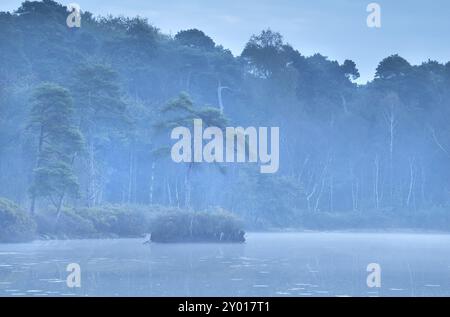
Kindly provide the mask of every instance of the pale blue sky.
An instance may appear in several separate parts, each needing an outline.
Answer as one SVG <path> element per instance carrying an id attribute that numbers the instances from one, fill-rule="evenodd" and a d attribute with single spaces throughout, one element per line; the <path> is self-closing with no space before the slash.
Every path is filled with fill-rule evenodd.
<path id="1" fill-rule="evenodd" d="M 268 27 L 283 34 L 286 40 L 304 55 L 310 55 L 318 52 L 340 62 L 346 59 L 355 60 L 362 76 L 360 83 L 372 79 L 376 66 L 381 59 L 391 54 L 398 53 L 415 65 L 430 58 L 442 62 L 450 61 L 450 0 L 381 0 L 377 1 L 363 0 L 185 0 L 62 0 L 62 5 L 74 2 L 80 4 L 81 8 L 97 15 L 109 14 L 131 16 L 139 15 L 147 18 L 164 32 L 174 34 L 182 29 L 195 28 L 201 29 L 218 43 L 231 50 L 235 55 L 239 55 L 250 36 Z M 382 24 L 381 29 L 369 29 L 366 24 L 367 13 L 365 8 L 371 1 L 381 4 Z M 8 11 L 16 9 L 22 0 L 0 0 L 0 11 Z"/>

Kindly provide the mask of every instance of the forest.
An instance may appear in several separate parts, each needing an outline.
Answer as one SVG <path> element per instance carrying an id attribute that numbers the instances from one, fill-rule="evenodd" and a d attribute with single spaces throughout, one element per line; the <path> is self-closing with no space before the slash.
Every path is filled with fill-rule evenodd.
<path id="1" fill-rule="evenodd" d="M 199 29 L 182 30 L 174 35 L 165 34 L 144 17 L 98 16 L 83 11 L 80 29 L 66 26 L 67 7 L 51 0 L 39 1 L 25 1 L 15 12 L 0 12 L 0 198 L 0 241 L 16 233 L 4 229 L 14 222 L 26 238 L 37 234 L 51 236 L 100 236 L 104 232 L 120 236 L 134 236 L 147 232 L 155 214 L 178 210 L 206 213 L 216 211 L 241 219 L 248 230 L 311 229 L 316 230 L 414 228 L 450 231 L 450 62 L 443 64 L 431 59 L 415 66 L 394 52 L 379 62 L 373 80 L 363 85 L 355 83 L 359 76 L 357 65 L 350 59 L 339 62 L 317 53 L 311 56 L 302 55 L 302 47 L 294 48 L 275 30 L 268 28 L 250 37 L 241 54 L 236 56 Z M 257 165 L 245 163 L 174 163 L 170 157 L 170 131 L 175 126 L 191 124 L 196 117 L 202 119 L 205 126 L 280 127 L 279 170 L 272 174 L 261 174 Z"/>

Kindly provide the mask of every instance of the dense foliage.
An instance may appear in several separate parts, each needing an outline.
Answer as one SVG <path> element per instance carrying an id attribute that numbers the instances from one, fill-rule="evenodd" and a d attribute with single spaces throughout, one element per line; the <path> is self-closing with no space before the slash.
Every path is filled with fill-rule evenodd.
<path id="1" fill-rule="evenodd" d="M 35 218 L 38 225 L 38 233 L 41 238 L 113 238 L 141 238 L 150 233 L 155 223 L 155 219 L 161 215 L 174 211 L 175 210 L 156 205 L 148 206 L 122 205 L 105 205 L 91 208 L 69 208 L 63 209 L 57 223 L 54 211 L 42 211 L 37 214 Z"/>
<path id="2" fill-rule="evenodd" d="M 19 242 L 32 240 L 36 234 L 36 224 L 26 211 L 23 210 L 18 206 L 12 202 L 5 199 L 0 199 L 0 242 Z"/>
<path id="3" fill-rule="evenodd" d="M 151 240 L 154 242 L 220 242 L 224 243 L 229 242 L 245 242 L 244 232 L 242 229 L 242 224 L 231 214 L 221 211 L 212 212 L 176 212 L 160 215 L 155 221 L 151 235 Z"/>
<path id="4" fill-rule="evenodd" d="M 112 209 L 105 215 L 95 214 L 96 207 L 111 204 L 163 205 L 168 207 L 201 210 L 214 206 L 220 206 L 242 217 L 249 226 L 281 227 L 303 225 L 302 218 L 315 227 L 326 227 L 326 219 L 365 214 L 351 219 L 369 219 L 375 214 L 392 219 L 427 219 L 423 223 L 441 224 L 450 205 L 450 62 L 445 65 L 430 60 L 415 66 L 396 54 L 380 61 L 374 80 L 364 86 L 353 83 L 359 74 L 356 64 L 350 60 L 339 63 L 319 54 L 307 57 L 284 41 L 281 35 L 269 29 L 252 36 L 241 55 L 236 57 L 200 30 L 184 30 L 172 37 L 161 32 L 142 18 L 96 17 L 87 12 L 83 12 L 81 28 L 68 29 L 66 7 L 50 0 L 39 2 L 25 2 L 14 13 L 0 12 L 0 194 L 39 214 L 51 211 L 59 221 L 70 216 L 62 210 L 87 208 L 84 232 L 105 224 L 109 231 L 129 235 L 131 225 L 138 233 L 141 219 L 137 218 L 120 229 L 115 228 L 116 213 Z M 199 116 L 212 125 L 253 126 L 280 126 L 280 171 L 273 175 L 261 175 L 253 164 L 175 164 L 167 154 L 171 144 L 169 127 Z M 413 226 L 414 222 L 404 221 L 401 226 Z"/>

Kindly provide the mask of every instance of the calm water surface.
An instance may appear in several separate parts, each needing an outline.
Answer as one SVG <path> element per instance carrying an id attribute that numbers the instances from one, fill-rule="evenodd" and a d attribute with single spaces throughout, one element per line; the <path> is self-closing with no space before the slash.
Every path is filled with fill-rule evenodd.
<path id="1" fill-rule="evenodd" d="M 43 241 L 23 244 L 0 244 L 0 296 L 254 296 L 450 296 L 450 235 L 432 234 L 340 233 L 249 233 L 245 244 L 157 244 L 143 245 L 143 239 Z M 369 263 L 380 263 L 382 288 L 368 288 L 366 282 L 367 274 L 366 268 Z M 66 268 L 69 263 L 78 263 L 81 267 L 81 288 L 69 288 L 66 283 L 67 274 Z"/>

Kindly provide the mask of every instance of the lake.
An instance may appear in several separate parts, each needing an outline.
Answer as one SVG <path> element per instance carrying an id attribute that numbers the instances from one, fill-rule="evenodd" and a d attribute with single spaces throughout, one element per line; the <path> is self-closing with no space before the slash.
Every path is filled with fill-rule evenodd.
<path id="1" fill-rule="evenodd" d="M 248 233 L 246 244 L 143 244 L 143 239 L 42 241 L 22 244 L 0 244 L 0 296 L 450 296 L 450 235 L 441 234 L 387 233 Z M 81 288 L 69 288 L 65 280 L 69 274 L 66 269 L 69 263 L 78 263 L 81 269 Z M 368 263 L 378 263 L 381 268 L 381 287 L 369 288 L 366 281 L 368 275 L 367 268 Z"/>

